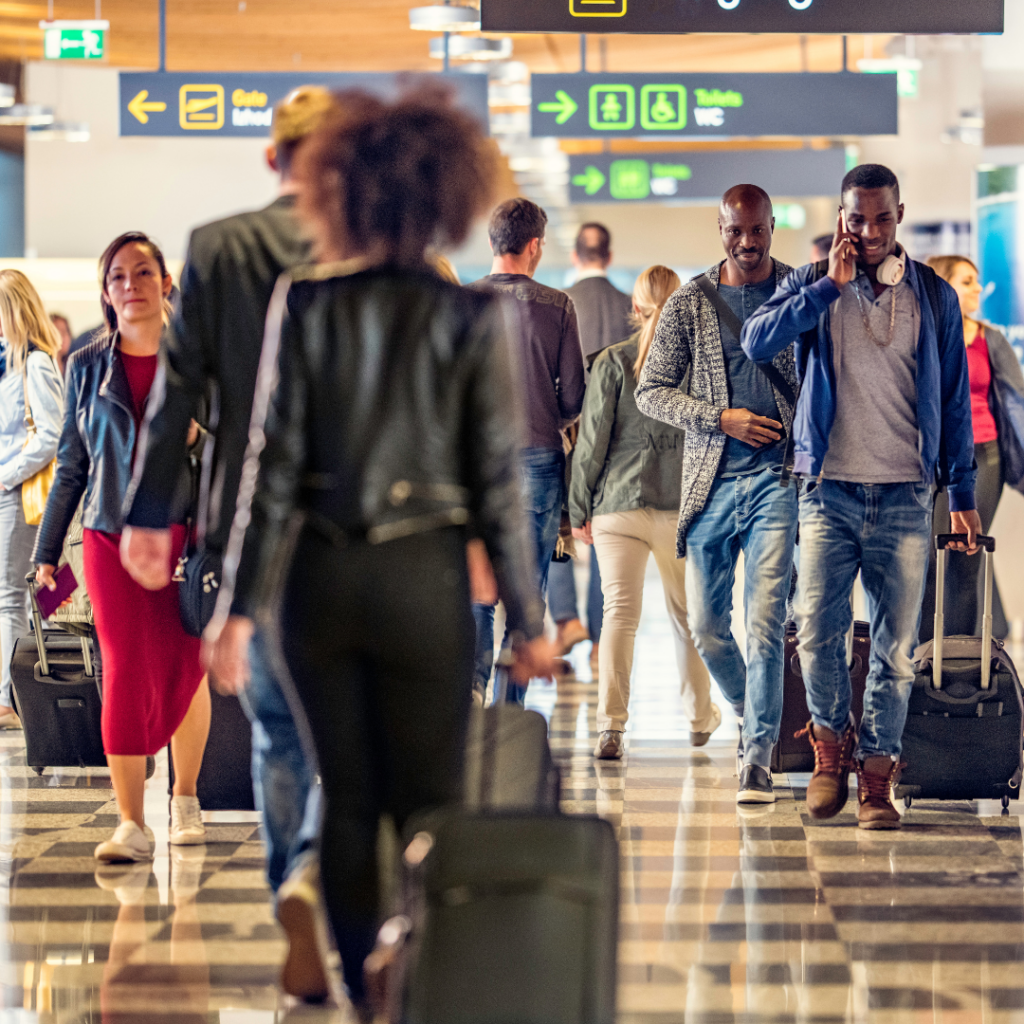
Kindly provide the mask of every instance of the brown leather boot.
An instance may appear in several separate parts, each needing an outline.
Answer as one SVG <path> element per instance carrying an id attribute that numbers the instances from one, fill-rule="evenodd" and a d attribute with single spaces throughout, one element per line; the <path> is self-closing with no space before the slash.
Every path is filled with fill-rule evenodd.
<path id="1" fill-rule="evenodd" d="M 806 803 L 809 812 L 814 819 L 832 818 L 840 812 L 847 802 L 849 789 L 849 775 L 852 765 L 852 757 L 857 741 L 856 731 L 851 723 L 837 740 L 829 740 L 816 735 L 813 722 L 809 721 L 807 727 L 795 736 L 807 735 L 815 754 L 815 768 L 806 792 Z"/>
<path id="2" fill-rule="evenodd" d="M 864 761 L 859 761 L 855 763 L 858 786 L 858 824 L 861 829 L 876 830 L 895 830 L 901 827 L 900 815 L 892 801 L 891 791 L 897 774 L 906 765 L 890 761 L 889 768 L 882 772 L 868 771 Z"/>

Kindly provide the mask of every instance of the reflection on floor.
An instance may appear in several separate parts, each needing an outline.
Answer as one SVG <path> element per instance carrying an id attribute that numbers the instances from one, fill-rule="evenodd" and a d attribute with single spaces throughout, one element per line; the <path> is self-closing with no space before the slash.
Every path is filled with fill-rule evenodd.
<path id="1" fill-rule="evenodd" d="M 620 763 L 592 760 L 596 687 L 587 681 L 585 644 L 578 654 L 580 676 L 531 691 L 531 704 L 549 716 L 553 745 L 565 772 L 565 811 L 603 814 L 620 827 L 623 891 L 619 1002 L 621 1024 L 765 1024 L 779 1022 L 1024 1022 L 1024 869 L 1017 803 L 1003 817 L 997 804 L 915 804 L 899 833 L 860 833 L 849 810 L 832 822 L 814 823 L 802 811 L 803 776 L 777 779 L 779 804 L 745 811 L 734 805 L 735 724 L 727 721 L 706 749 L 689 750 L 673 681 L 672 646 L 656 581 L 651 582 L 637 660 L 627 757 Z M 164 770 L 149 783 L 147 813 L 160 854 L 155 863 L 123 872 L 97 872 L 90 852 L 115 824 L 108 778 L 102 773 L 66 772 L 38 777 L 25 766 L 18 734 L 0 732 L 0 1023 L 5 1024 L 277 1024 L 284 1021 L 343 1024 L 339 1012 L 286 1007 L 273 986 L 283 948 L 267 902 L 257 828 L 252 815 L 214 816 L 208 846 L 168 855 Z"/>

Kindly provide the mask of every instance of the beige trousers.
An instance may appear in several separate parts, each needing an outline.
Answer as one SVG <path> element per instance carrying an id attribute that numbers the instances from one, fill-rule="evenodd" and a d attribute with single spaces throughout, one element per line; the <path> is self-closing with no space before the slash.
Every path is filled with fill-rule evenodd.
<path id="1" fill-rule="evenodd" d="M 685 592 L 685 560 L 676 558 L 677 514 L 645 508 L 594 516 L 592 528 L 604 595 L 604 621 L 599 649 L 599 692 L 597 716 L 597 729 L 623 731 L 627 721 L 635 638 L 641 615 L 645 573 L 649 556 L 653 554 L 661 577 L 674 640 L 685 714 L 694 732 L 713 731 L 718 721 L 710 697 L 710 677 L 694 645 L 688 629 Z"/>

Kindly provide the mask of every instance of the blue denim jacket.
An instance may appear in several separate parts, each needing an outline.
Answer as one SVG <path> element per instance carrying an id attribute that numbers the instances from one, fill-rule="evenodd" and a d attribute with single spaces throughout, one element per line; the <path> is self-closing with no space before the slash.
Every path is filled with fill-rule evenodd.
<path id="1" fill-rule="evenodd" d="M 911 259 L 906 270 L 921 309 L 921 327 L 917 348 L 917 412 L 923 479 L 947 486 L 951 511 L 974 510 L 976 473 L 969 382 L 961 312 L 955 291 L 941 279 L 937 280 L 940 305 L 939 324 L 936 320 L 922 279 L 921 266 Z M 801 371 L 802 385 L 793 427 L 796 473 L 816 477 L 821 472 L 835 418 L 837 389 L 830 326 L 830 308 L 841 292 L 827 275 L 816 281 L 814 264 L 797 270 L 782 281 L 774 296 L 744 323 L 741 342 L 745 353 L 754 361 L 766 363 L 795 340 L 796 362 Z"/>
<path id="2" fill-rule="evenodd" d="M 33 348 L 28 354 L 24 373 L 8 366 L 0 379 L 0 482 L 6 490 L 12 490 L 47 466 L 56 455 L 64 417 L 64 387 L 62 378 L 52 358 L 44 352 Z M 29 438 L 25 415 L 25 390 L 27 386 L 35 434 Z"/>

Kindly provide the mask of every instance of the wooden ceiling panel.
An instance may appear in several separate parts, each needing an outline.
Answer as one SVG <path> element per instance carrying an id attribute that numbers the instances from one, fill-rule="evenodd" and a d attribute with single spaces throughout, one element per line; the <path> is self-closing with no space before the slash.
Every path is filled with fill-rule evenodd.
<path id="1" fill-rule="evenodd" d="M 168 0 L 168 70 L 317 70 L 350 71 L 437 70 L 438 62 L 427 57 L 429 34 L 408 29 L 408 9 L 427 0 Z M 590 36 L 588 70 L 639 71 L 655 68 L 666 71 L 836 71 L 842 66 L 840 37 L 771 35 L 695 35 L 687 36 Z M 127 68 L 154 68 L 157 64 L 158 0 L 102 0 L 102 16 L 110 21 L 109 64 Z M 37 23 L 47 17 L 47 2 L 0 2 L 0 59 L 33 60 L 42 58 L 42 34 Z M 579 70 L 579 37 L 574 35 L 515 35 L 513 55 L 537 72 L 570 72 Z M 53 15 L 58 18 L 93 18 L 95 0 L 53 0 Z M 862 37 L 850 38 L 851 63 L 873 44 Z M 874 53 L 879 54 L 888 37 L 873 37 Z"/>

